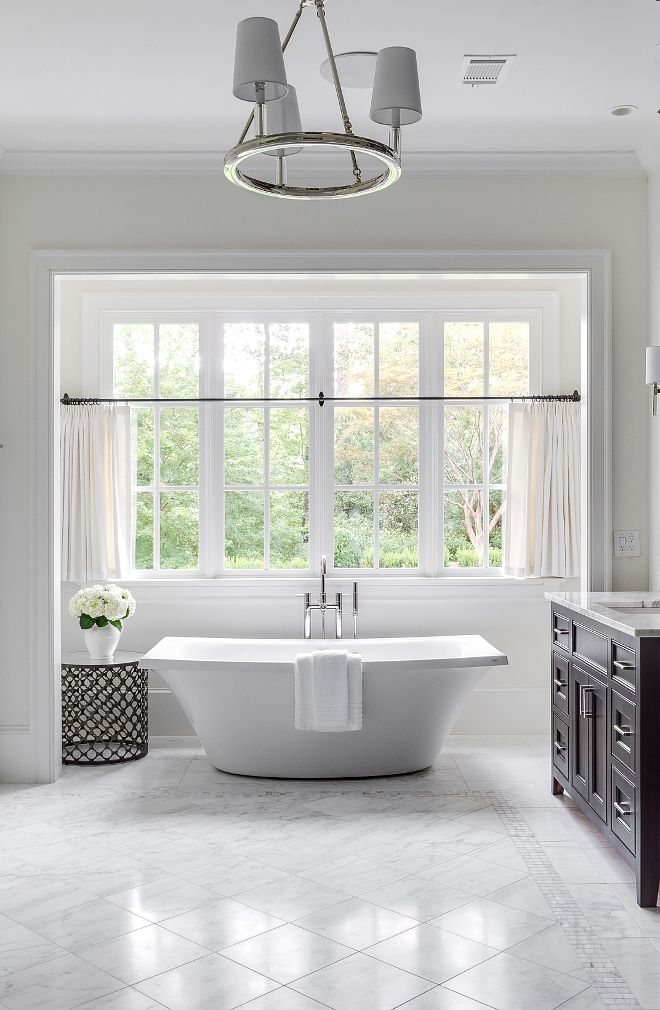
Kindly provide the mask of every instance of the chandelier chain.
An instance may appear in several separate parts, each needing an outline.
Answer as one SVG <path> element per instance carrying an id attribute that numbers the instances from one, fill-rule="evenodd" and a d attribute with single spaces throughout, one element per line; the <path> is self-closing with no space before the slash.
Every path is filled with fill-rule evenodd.
<path id="1" fill-rule="evenodd" d="M 327 28 L 324 5 L 325 0 L 314 0 L 317 10 L 317 15 L 320 21 L 335 87 L 346 134 L 350 136 L 354 135 L 347 109 Z M 358 165 L 355 152 L 351 150 L 350 154 L 353 167 L 353 174 L 357 182 L 361 182 L 361 171 Z"/>
<path id="2" fill-rule="evenodd" d="M 282 52 L 284 53 L 292 36 L 304 9 L 308 5 L 306 0 L 300 0 L 300 4 L 287 34 L 282 44 Z M 254 120 L 254 109 L 250 115 L 238 142 L 238 146 L 243 143 Z"/>

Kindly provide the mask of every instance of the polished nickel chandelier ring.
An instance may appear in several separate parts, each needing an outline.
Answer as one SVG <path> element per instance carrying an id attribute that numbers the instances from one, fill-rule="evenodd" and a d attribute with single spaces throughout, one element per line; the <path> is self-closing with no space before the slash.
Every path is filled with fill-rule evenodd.
<path id="1" fill-rule="evenodd" d="M 245 19 L 238 24 L 233 91 L 235 97 L 255 104 L 238 143 L 225 155 L 224 172 L 230 181 L 247 189 L 279 198 L 309 200 L 346 198 L 382 190 L 398 180 L 401 174 L 401 127 L 418 121 L 422 117 L 415 51 L 397 45 L 377 52 L 370 115 L 372 121 L 390 127 L 389 144 L 355 135 L 350 121 L 325 18 L 325 0 L 300 0 L 300 4 L 286 37 L 281 44 L 277 22 L 259 16 Z M 329 65 L 345 133 L 303 131 L 301 123 L 296 90 L 287 80 L 283 55 L 306 6 L 316 10 L 328 58 L 324 66 Z M 287 184 L 287 160 L 302 151 L 315 149 L 344 152 L 349 156 L 353 181 L 338 185 L 313 187 Z M 271 182 L 241 172 L 242 164 L 256 155 L 268 155 L 275 160 L 275 181 Z M 368 155 L 385 165 L 385 171 L 364 180 L 357 155 Z M 245 139 L 254 124 L 254 140 Z M 348 57 L 363 54 L 341 54 Z"/>
<path id="2" fill-rule="evenodd" d="M 225 159 L 225 174 L 233 182 L 247 189 L 286 199 L 312 200 L 351 197 L 382 190 L 398 180 L 401 173 L 401 163 L 396 149 L 369 138 L 357 137 L 351 134 L 319 133 L 302 133 L 267 135 L 238 145 L 229 152 Z M 372 178 L 355 180 L 352 184 L 313 188 L 287 185 L 283 178 L 282 167 L 278 164 L 276 182 L 272 183 L 244 174 L 240 169 L 241 164 L 257 154 L 270 154 L 281 149 L 311 149 L 320 147 L 370 155 L 385 164 L 386 171 Z M 278 155 L 278 160 L 287 155 Z"/>

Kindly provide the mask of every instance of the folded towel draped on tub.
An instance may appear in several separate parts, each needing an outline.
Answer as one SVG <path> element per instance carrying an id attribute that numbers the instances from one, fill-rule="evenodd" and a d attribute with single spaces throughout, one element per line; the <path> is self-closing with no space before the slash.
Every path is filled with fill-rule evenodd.
<path id="1" fill-rule="evenodd" d="M 362 726 L 362 656 L 356 652 L 349 653 L 344 650 L 319 650 L 309 654 L 297 654 L 294 663 L 295 691 L 295 725 L 297 730 L 311 730 L 321 732 L 338 732 L 360 730 Z"/>

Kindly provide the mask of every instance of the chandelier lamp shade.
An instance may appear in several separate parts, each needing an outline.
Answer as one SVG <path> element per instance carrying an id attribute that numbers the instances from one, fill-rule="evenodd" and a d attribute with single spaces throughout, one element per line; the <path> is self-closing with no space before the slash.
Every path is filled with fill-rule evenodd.
<path id="1" fill-rule="evenodd" d="M 233 88 L 234 96 L 254 106 L 239 141 L 225 156 L 225 174 L 230 181 L 247 189 L 280 198 L 309 200 L 346 198 L 382 190 L 396 181 L 401 175 L 401 127 L 418 122 L 422 115 L 416 56 L 412 49 L 395 46 L 382 49 L 377 53 L 370 116 L 373 122 L 390 127 L 389 143 L 354 134 L 344 97 L 341 81 L 328 33 L 325 15 L 325 0 L 302 0 L 285 39 L 281 42 L 277 22 L 267 17 L 249 17 L 238 23 Z M 296 90 L 287 80 L 283 54 L 306 7 L 315 9 L 319 21 L 330 68 L 344 129 L 343 133 L 305 131 L 302 127 Z M 337 185 L 313 187 L 287 184 L 287 159 L 302 152 L 314 150 L 346 153 L 352 178 Z M 275 177 L 272 182 L 249 175 L 244 169 L 247 161 L 257 155 L 268 155 L 275 159 Z M 365 155 L 381 164 L 375 175 L 365 178 L 357 157 Z M 246 140 L 253 126 L 254 137 Z M 341 54 L 343 60 L 354 54 Z"/>

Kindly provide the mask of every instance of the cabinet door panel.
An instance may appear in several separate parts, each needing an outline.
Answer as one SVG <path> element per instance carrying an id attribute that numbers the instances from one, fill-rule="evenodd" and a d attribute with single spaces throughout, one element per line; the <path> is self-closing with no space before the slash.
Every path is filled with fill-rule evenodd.
<path id="1" fill-rule="evenodd" d="M 607 821 L 607 783 L 608 759 L 607 687 L 591 677 L 586 700 L 586 709 L 589 714 L 590 732 L 590 757 L 589 804 L 603 820 Z"/>
<path id="2" fill-rule="evenodd" d="M 589 685 L 589 674 L 571 663 L 570 676 L 570 715 L 571 737 L 570 745 L 571 775 L 570 780 L 572 786 L 578 794 L 588 801 L 589 797 L 589 721 L 583 713 L 583 702 L 585 690 Z"/>
<path id="3" fill-rule="evenodd" d="M 569 667 L 568 660 L 553 650 L 552 684 L 553 700 L 555 707 L 568 716 L 569 712 Z"/>
<path id="4" fill-rule="evenodd" d="M 553 765 L 567 778 L 569 778 L 570 772 L 569 737 L 568 726 L 553 712 Z"/>
<path id="5" fill-rule="evenodd" d="M 611 696 L 611 753 L 634 774 L 636 770 L 636 705 L 616 691 L 612 691 Z"/>

